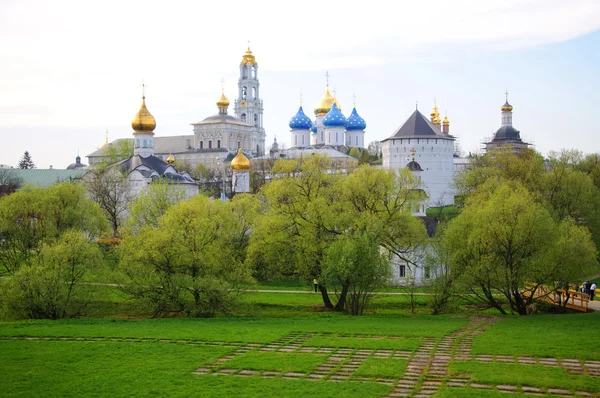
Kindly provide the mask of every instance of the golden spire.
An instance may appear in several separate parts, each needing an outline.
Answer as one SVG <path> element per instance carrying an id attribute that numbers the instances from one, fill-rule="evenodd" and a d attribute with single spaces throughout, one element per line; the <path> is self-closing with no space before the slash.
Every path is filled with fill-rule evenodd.
<path id="1" fill-rule="evenodd" d="M 505 103 L 501 108 L 502 111 L 512 112 L 513 108 L 512 105 L 509 104 L 508 99 L 508 92 L 507 89 L 505 93 L 506 99 Z"/>
<path id="2" fill-rule="evenodd" d="M 439 112 L 436 101 L 436 99 L 434 99 L 434 106 L 433 110 L 430 115 L 432 120 L 432 123 L 437 124 L 438 124 L 441 122 Z"/>
<path id="3" fill-rule="evenodd" d="M 443 125 L 445 125 L 445 126 L 450 124 L 449 120 L 447 116 L 447 113 L 446 113 L 443 121 Z"/>
<path id="4" fill-rule="evenodd" d="M 107 147 L 109 143 L 108 140 L 108 130 L 106 130 L 105 135 L 105 142 L 97 148 L 100 149 Z"/>
<path id="5" fill-rule="evenodd" d="M 224 81 L 225 80 L 221 79 L 222 93 L 216 104 L 220 110 L 222 108 L 227 109 L 230 103 L 230 102 L 226 96 L 224 94 Z"/>
<path id="6" fill-rule="evenodd" d="M 170 151 L 170 154 L 166 160 L 167 163 L 171 165 L 174 163 L 175 159 Z"/>
<path id="7" fill-rule="evenodd" d="M 131 125 L 134 131 L 134 135 L 137 134 L 148 133 L 152 133 L 156 127 L 156 123 L 155 118 L 151 115 L 146 106 L 145 101 L 145 96 L 142 96 L 142 104 L 140 109 L 136 115 L 132 120 Z"/>
<path id="8" fill-rule="evenodd" d="M 242 153 L 242 148 L 238 148 L 238 152 L 236 156 L 232 159 L 231 164 L 231 168 L 235 171 L 249 171 L 250 169 L 250 163 L 246 156 Z"/>
<path id="9" fill-rule="evenodd" d="M 241 61 L 241 64 L 254 65 L 258 64 L 257 63 L 253 54 L 250 48 L 250 43 L 248 40 L 248 47 Z"/>

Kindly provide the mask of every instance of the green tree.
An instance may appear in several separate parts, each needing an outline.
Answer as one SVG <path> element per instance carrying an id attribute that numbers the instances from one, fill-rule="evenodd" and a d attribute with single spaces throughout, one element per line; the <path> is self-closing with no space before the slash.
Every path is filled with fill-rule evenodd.
<path id="1" fill-rule="evenodd" d="M 379 244 L 371 239 L 367 233 L 363 232 L 356 236 L 348 234 L 334 242 L 326 249 L 323 264 L 322 282 L 329 286 L 338 286 L 337 290 L 342 291 L 344 286 L 348 286 L 347 300 L 345 300 L 344 311 L 352 315 L 362 315 L 364 310 L 372 299 L 374 290 L 387 284 L 391 275 L 389 256 L 381 251 Z"/>
<path id="2" fill-rule="evenodd" d="M 133 156 L 134 152 L 134 139 L 120 139 L 109 145 L 103 153 L 102 152 L 103 164 L 105 166 L 110 165 Z"/>
<path id="3" fill-rule="evenodd" d="M 101 261 L 101 254 L 96 244 L 90 242 L 83 232 L 70 230 L 63 233 L 56 243 L 49 245 L 44 245 L 40 253 L 32 264 L 24 265 L 17 270 L 12 277 L 7 279 L 1 286 L 3 301 L 9 312 L 21 318 L 40 319 L 56 319 L 75 316 L 79 315 L 87 303 L 89 295 L 83 294 L 84 286 L 79 284 L 83 279 L 88 269 L 98 266 Z"/>
<path id="4" fill-rule="evenodd" d="M 180 312 L 192 316 L 214 316 L 217 312 L 227 313 L 232 309 L 243 286 L 251 281 L 250 270 L 243 260 L 245 255 L 240 254 L 240 237 L 248 232 L 247 222 L 251 217 L 246 215 L 242 205 L 235 207 L 231 203 L 211 200 L 203 196 L 199 196 L 171 207 L 159 220 L 157 228 L 143 227 L 139 234 L 126 237 L 121 244 L 122 256 L 120 266 L 129 279 L 122 287 L 123 291 L 149 305 L 153 316 Z"/>
<path id="5" fill-rule="evenodd" d="M 0 197 L 6 195 L 10 194 L 14 192 L 22 186 L 23 182 L 21 178 L 17 175 L 14 169 L 6 168 L 0 168 Z"/>
<path id="6" fill-rule="evenodd" d="M 18 167 L 21 169 L 35 169 L 36 167 L 28 151 L 25 151 L 23 155 L 23 156 L 19 162 Z"/>
<path id="7" fill-rule="evenodd" d="M 364 149 L 362 149 L 360 154 L 359 163 L 360 164 L 368 164 L 371 160 L 370 154 L 369 154 L 368 150 Z"/>
<path id="8" fill-rule="evenodd" d="M 171 207 L 180 202 L 186 198 L 186 193 L 184 189 L 174 186 L 163 180 L 158 180 L 152 182 L 129 207 L 129 215 L 126 225 L 135 235 L 144 226 L 157 227 L 159 218 Z"/>
<path id="9" fill-rule="evenodd" d="M 65 182 L 45 189 L 37 188 L 21 190 L 11 195 L 0 197 L 0 274 L 12 274 L 22 265 L 33 265 L 44 244 L 52 244 L 65 232 L 71 229 L 81 231 L 91 238 L 97 237 L 107 230 L 108 224 L 100 208 L 93 202 L 87 198 L 86 190 L 80 185 L 69 182 Z"/>
<path id="10" fill-rule="evenodd" d="M 576 279 L 597 268 L 595 247 L 586 228 L 576 225 L 570 218 L 557 223 L 546 208 L 534 200 L 534 196 L 520 183 L 511 181 L 499 183 L 491 182 L 480 187 L 469 199 L 461 214 L 450 223 L 444 237 L 451 253 L 448 265 L 477 299 L 505 314 L 503 304 L 496 294 L 500 294 L 513 311 L 521 315 L 526 315 L 537 290 L 543 284 L 553 286 L 555 280 Z"/>
<path id="11" fill-rule="evenodd" d="M 350 150 L 349 155 L 349 156 L 354 157 L 352 158 L 359 159 L 361 156 L 361 152 L 359 148 L 358 147 L 354 147 Z"/>

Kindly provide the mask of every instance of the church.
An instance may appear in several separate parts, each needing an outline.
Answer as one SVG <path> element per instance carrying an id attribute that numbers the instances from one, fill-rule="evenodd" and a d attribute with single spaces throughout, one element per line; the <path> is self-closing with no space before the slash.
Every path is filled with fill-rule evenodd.
<path id="1" fill-rule="evenodd" d="M 251 158 L 263 155 L 265 151 L 265 130 L 263 126 L 263 101 L 260 95 L 260 86 L 258 76 L 258 63 L 249 46 L 242 57 L 239 67 L 238 95 L 234 102 L 234 115 L 229 114 L 230 101 L 226 96 L 223 88 L 220 96 L 216 103 L 217 113 L 205 118 L 200 121 L 191 123 L 193 134 L 187 135 L 153 137 L 154 156 L 165 161 L 169 157 L 179 162 L 184 162 L 193 167 L 199 164 L 208 164 L 228 161 L 237 154 L 238 148 L 242 148 L 243 152 Z M 117 147 L 120 141 L 126 140 L 132 142 L 132 138 L 121 139 L 108 143 L 108 141 L 97 150 L 87 156 L 89 165 L 99 164 L 108 160 L 106 150 L 111 147 Z"/>

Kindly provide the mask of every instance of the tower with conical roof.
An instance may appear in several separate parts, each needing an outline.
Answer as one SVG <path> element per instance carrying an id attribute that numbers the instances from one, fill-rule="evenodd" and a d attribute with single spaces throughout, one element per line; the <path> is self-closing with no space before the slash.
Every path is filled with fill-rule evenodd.
<path id="1" fill-rule="evenodd" d="M 138 155 L 145 158 L 154 155 L 154 144 L 153 140 L 154 136 L 154 130 L 156 127 L 156 123 L 155 119 L 148 110 L 145 103 L 145 94 L 142 97 L 142 104 L 140 109 L 131 122 L 134 138 L 134 155 Z"/>
<path id="2" fill-rule="evenodd" d="M 508 92 L 506 92 L 506 100 L 501 109 L 501 126 L 494 135 L 493 139 L 489 142 L 485 143 L 486 151 L 489 151 L 501 147 L 508 148 L 514 152 L 519 153 L 526 149 L 530 144 L 523 141 L 520 136 L 520 131 L 513 127 L 512 120 L 512 116 L 513 106 L 508 101 Z"/>
<path id="3" fill-rule="evenodd" d="M 265 154 L 265 131 L 263 125 L 263 100 L 260 98 L 259 91 L 260 86 L 258 76 L 258 65 L 255 57 L 248 43 L 248 47 L 242 58 L 239 66 L 240 74 L 238 81 L 238 96 L 235 102 L 234 107 L 235 117 L 243 122 L 255 127 L 258 134 L 258 137 L 252 145 L 252 152 L 255 152 L 257 156 Z"/>
<path id="4" fill-rule="evenodd" d="M 232 159 L 231 164 L 232 172 L 233 170 L 232 179 L 233 193 L 246 193 L 250 191 L 249 186 L 249 179 L 250 163 L 247 157 L 243 153 L 241 148 L 239 148 L 236 156 Z"/>

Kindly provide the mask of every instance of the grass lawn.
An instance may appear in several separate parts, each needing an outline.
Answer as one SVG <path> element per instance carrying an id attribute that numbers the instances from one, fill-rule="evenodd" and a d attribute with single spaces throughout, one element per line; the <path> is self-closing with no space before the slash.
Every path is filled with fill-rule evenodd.
<path id="1" fill-rule="evenodd" d="M 473 348 L 473 354 L 496 354 L 585 359 L 598 360 L 600 356 L 600 339 L 597 338 L 600 327 L 600 312 L 587 314 L 549 315 L 542 316 L 506 317 L 494 325 L 488 330 L 474 339 Z"/>
<path id="2" fill-rule="evenodd" d="M 413 351 L 417 350 L 421 343 L 422 338 L 411 338 L 389 339 L 386 335 L 376 339 L 371 338 L 353 337 L 345 337 L 326 335 L 318 335 L 312 337 L 304 343 L 305 346 L 318 347 L 362 348 L 365 349 L 383 349 L 402 350 Z"/>
<path id="3" fill-rule="evenodd" d="M 389 392 L 390 387 L 374 383 L 335 383 L 294 380 L 247 378 L 226 376 L 196 375 L 191 374 L 194 370 L 224 354 L 229 350 L 217 347 L 212 348 L 174 344 L 102 342 L 60 342 L 0 341 L 0 366 L 2 370 L 2 396 L 23 397 L 41 396 L 48 397 L 115 396 L 123 397 L 156 396 L 183 397 L 196 396 L 221 398 L 230 396 L 243 397 L 270 396 L 286 397 L 311 396 L 331 397 L 346 396 L 379 397 Z"/>
<path id="4" fill-rule="evenodd" d="M 293 372 L 308 373 L 316 369 L 328 356 L 309 353 L 288 353 L 251 351 L 242 355 L 237 356 L 223 364 L 221 368 L 279 371 L 284 372 Z"/>
<path id="5" fill-rule="evenodd" d="M 0 336 L 62 336 L 147 338 L 162 339 L 167 338 L 176 339 L 268 343 L 278 339 L 293 331 L 340 333 L 372 334 L 411 337 L 440 337 L 459 329 L 467 324 L 468 319 L 464 317 L 446 316 L 367 316 L 359 317 L 337 316 L 324 316 L 308 318 L 230 318 L 196 319 L 179 318 L 173 319 L 129 320 L 87 319 L 48 321 L 42 320 L 32 321 L 0 322 Z"/>
<path id="6" fill-rule="evenodd" d="M 408 361 L 403 359 L 383 358 L 379 358 L 371 357 L 361 364 L 360 366 L 354 374 L 355 376 L 378 377 L 401 378 L 404 374 Z"/>
<path id="7" fill-rule="evenodd" d="M 455 374 L 463 374 L 471 375 L 472 381 L 480 383 L 521 385 L 539 387 L 552 387 L 593 392 L 600 392 L 600 377 L 569 374 L 564 368 L 518 364 L 496 363 L 461 362 L 455 362 L 450 367 L 450 371 Z"/>
<path id="8" fill-rule="evenodd" d="M 527 395 L 520 393 L 513 393 L 509 394 L 494 390 L 477 389 L 465 387 L 466 388 L 456 388 L 444 387 L 431 397 L 436 398 L 505 398 L 508 396 L 524 396 L 531 397 L 531 395 Z M 543 397 L 550 398 L 555 397 L 554 395 L 550 395 L 548 394 Z"/>

